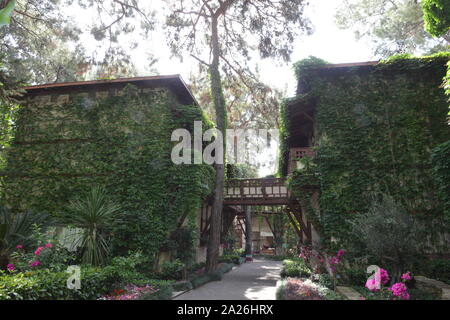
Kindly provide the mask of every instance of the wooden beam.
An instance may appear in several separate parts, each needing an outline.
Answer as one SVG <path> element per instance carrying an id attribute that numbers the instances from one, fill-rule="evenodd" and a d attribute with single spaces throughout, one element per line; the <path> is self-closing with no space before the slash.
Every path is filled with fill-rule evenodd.
<path id="1" fill-rule="evenodd" d="M 273 235 L 275 236 L 274 228 L 273 227 L 270 222 L 268 217 L 264 217 Z"/>
<path id="2" fill-rule="evenodd" d="M 300 229 L 298 227 L 295 221 L 291 215 L 291 213 L 287 212 L 287 215 L 295 231 L 300 239 L 304 238 L 302 237 L 302 233 Z"/>

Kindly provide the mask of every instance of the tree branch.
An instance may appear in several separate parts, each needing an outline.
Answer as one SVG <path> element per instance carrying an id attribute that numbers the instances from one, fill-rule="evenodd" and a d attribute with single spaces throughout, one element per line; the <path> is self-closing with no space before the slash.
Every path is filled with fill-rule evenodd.
<path id="1" fill-rule="evenodd" d="M 194 58 L 201 63 L 207 66 L 208 67 L 210 67 L 210 65 L 211 64 L 207 63 L 201 59 L 192 54 L 189 55 Z"/>

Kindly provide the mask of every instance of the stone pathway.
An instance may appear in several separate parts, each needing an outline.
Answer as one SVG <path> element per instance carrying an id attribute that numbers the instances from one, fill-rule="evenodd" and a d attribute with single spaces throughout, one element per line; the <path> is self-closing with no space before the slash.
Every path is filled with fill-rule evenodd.
<path id="1" fill-rule="evenodd" d="M 280 280 L 280 273 L 282 265 L 281 261 L 272 261 L 260 259 L 255 259 L 254 261 L 245 263 L 224 275 L 221 281 L 216 281 L 210 282 L 198 288 L 178 296 L 175 300 L 275 300 L 276 288 L 277 281 Z"/>

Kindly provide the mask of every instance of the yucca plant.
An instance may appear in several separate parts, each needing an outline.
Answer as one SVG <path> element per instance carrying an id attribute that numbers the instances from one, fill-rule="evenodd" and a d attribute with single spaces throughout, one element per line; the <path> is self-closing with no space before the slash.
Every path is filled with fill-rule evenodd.
<path id="1" fill-rule="evenodd" d="M 9 257 L 12 251 L 13 252 L 18 244 L 26 246 L 34 241 L 32 237 L 33 231 L 33 225 L 42 225 L 48 223 L 47 215 L 28 212 L 13 213 L 7 208 L 1 205 L 0 206 L 0 269 L 4 268 L 9 261 Z"/>
<path id="2" fill-rule="evenodd" d="M 112 228 L 118 221 L 118 214 L 120 211 L 120 207 L 108 199 L 105 189 L 100 186 L 94 186 L 85 198 L 75 200 L 70 203 L 68 213 L 64 215 L 64 221 L 69 224 L 82 230 L 80 236 L 74 245 L 81 247 L 81 258 L 83 263 L 99 266 L 105 264 L 109 251 L 109 233 Z"/>

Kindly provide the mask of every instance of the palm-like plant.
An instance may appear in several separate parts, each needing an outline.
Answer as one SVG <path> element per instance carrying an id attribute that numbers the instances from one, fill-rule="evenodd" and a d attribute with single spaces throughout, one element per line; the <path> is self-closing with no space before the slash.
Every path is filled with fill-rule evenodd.
<path id="1" fill-rule="evenodd" d="M 11 253 L 17 245 L 27 245 L 33 242 L 32 233 L 33 235 L 33 225 L 42 225 L 47 219 L 47 215 L 43 214 L 37 214 L 30 212 L 13 213 L 7 208 L 1 205 L 0 206 L 0 268 L 4 268 L 9 261 L 9 257 Z"/>
<path id="2" fill-rule="evenodd" d="M 108 237 L 109 231 L 118 221 L 118 214 L 120 210 L 119 206 L 108 200 L 105 189 L 97 185 L 91 189 L 86 198 L 73 201 L 70 203 L 68 212 L 64 217 L 65 222 L 73 226 L 82 230 L 81 235 L 74 245 L 81 247 L 81 257 L 83 263 L 94 265 L 104 265 L 109 252 Z"/>

